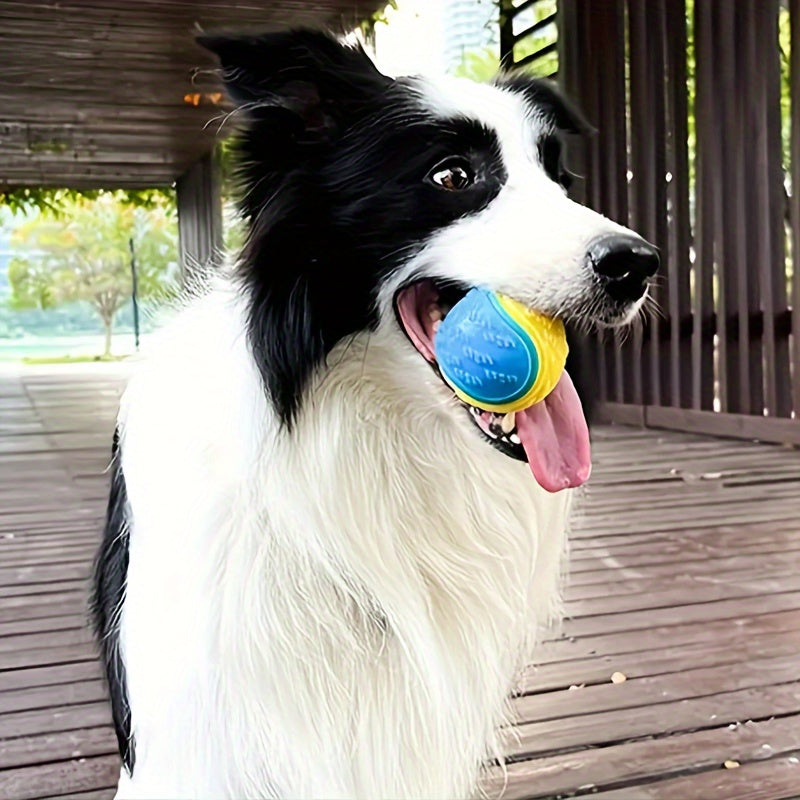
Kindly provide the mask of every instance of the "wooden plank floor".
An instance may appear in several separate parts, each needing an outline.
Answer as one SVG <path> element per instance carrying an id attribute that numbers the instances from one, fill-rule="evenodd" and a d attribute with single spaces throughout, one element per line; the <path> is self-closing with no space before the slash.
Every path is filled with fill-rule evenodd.
<path id="1" fill-rule="evenodd" d="M 800 797 L 800 456 L 794 449 L 626 428 L 599 428 L 595 433 L 595 471 L 572 541 L 571 575 L 567 598 L 568 620 L 541 647 L 539 665 L 526 672 L 515 707 L 520 724 L 508 733 L 508 768 L 487 768 L 486 787 L 493 796 L 504 786 L 506 798 L 551 798 L 589 795 L 607 800 L 783 800 Z M 119 767 L 104 692 L 85 620 L 87 578 L 103 512 L 110 437 L 121 379 L 120 367 L 96 365 L 84 368 L 38 368 L 0 376 L 0 798 L 111 798 Z"/>

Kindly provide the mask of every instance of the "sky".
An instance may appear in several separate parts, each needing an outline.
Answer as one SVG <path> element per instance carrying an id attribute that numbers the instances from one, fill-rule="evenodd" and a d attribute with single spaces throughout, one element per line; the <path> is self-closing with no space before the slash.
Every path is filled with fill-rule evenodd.
<path id="1" fill-rule="evenodd" d="M 445 68 L 443 41 L 445 35 L 443 5 L 442 0 L 399 0 L 397 10 L 387 6 L 385 14 L 388 24 L 377 23 L 375 33 L 375 59 L 380 70 L 392 76 L 421 73 L 430 74 L 443 73 Z"/>

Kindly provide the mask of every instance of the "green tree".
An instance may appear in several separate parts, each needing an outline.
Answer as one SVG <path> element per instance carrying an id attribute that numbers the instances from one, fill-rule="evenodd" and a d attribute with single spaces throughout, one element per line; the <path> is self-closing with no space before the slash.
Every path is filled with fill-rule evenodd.
<path id="1" fill-rule="evenodd" d="M 18 187 L 6 188 L 0 187 L 0 205 L 9 208 L 12 212 L 29 213 L 35 210 L 51 212 L 55 214 L 63 214 L 78 200 L 94 200 L 112 194 L 129 205 L 152 209 L 174 201 L 174 189 L 142 189 L 120 190 L 113 192 L 101 189 L 85 189 L 81 190 L 65 188 L 35 187 Z"/>
<path id="2" fill-rule="evenodd" d="M 96 311 L 102 323 L 105 336 L 104 356 L 110 355 L 114 316 L 131 298 L 132 286 L 130 241 L 132 241 L 137 264 L 138 296 L 143 299 L 168 298 L 178 285 L 177 244 L 177 222 L 173 204 L 166 201 L 155 203 L 149 207 L 134 205 L 111 193 L 105 193 L 92 201 L 82 196 L 66 200 L 57 212 L 45 210 L 16 229 L 12 236 L 12 246 L 17 253 L 9 262 L 9 280 L 12 292 L 10 303 L 14 309 L 49 308 L 75 301 L 86 301 Z"/>

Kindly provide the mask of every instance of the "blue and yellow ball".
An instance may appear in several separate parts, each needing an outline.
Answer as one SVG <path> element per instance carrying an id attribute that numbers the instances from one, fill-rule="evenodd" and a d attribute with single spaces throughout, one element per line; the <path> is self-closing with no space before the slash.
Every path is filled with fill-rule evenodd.
<path id="1" fill-rule="evenodd" d="M 501 413 L 523 410 L 543 400 L 556 386 L 564 370 L 568 349 L 563 323 L 533 311 L 512 298 L 488 290 L 472 289 L 448 312 L 435 337 L 435 353 L 442 376 L 462 401 L 485 410 Z"/>

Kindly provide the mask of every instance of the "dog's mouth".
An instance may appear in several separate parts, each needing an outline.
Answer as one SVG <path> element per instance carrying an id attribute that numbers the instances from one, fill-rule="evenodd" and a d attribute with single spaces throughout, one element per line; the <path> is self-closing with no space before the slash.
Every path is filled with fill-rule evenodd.
<path id="1" fill-rule="evenodd" d="M 538 483 L 547 491 L 554 492 L 581 485 L 588 479 L 591 469 L 589 434 L 581 403 L 569 375 L 564 371 L 555 388 L 544 400 L 522 411 L 498 413 L 465 403 L 453 393 L 484 438 L 499 451 L 512 458 L 528 463 Z M 401 326 L 419 353 L 441 377 L 435 353 L 435 339 L 439 326 L 450 310 L 471 288 L 464 285 L 425 279 L 402 288 L 395 296 L 395 310 Z"/>

